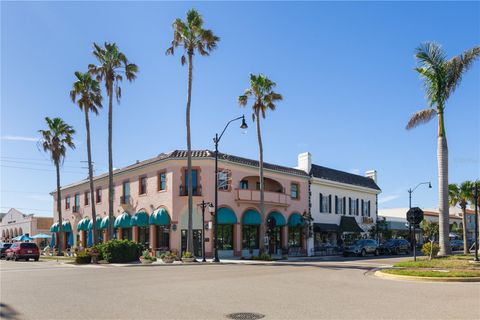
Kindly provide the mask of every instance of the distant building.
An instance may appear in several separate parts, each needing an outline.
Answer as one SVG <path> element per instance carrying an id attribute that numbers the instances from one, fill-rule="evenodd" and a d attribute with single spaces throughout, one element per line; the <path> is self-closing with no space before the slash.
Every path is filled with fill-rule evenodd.
<path id="1" fill-rule="evenodd" d="M 25 214 L 15 208 L 11 208 L 8 212 L 2 214 L 3 216 L 1 219 L 0 226 L 1 238 L 2 242 L 11 242 L 13 238 L 21 235 L 25 235 L 32 236 L 40 233 L 51 234 L 50 227 L 53 222 L 53 218 L 49 217 L 35 217 L 34 214 Z"/>
<path id="2" fill-rule="evenodd" d="M 406 214 L 409 209 L 407 208 L 394 208 L 390 209 L 379 209 L 379 218 L 384 218 L 387 224 L 387 228 L 393 232 L 393 236 L 400 236 L 404 237 L 408 236 L 409 228 L 406 218 Z M 449 220 L 450 230 L 457 228 L 463 228 L 462 215 L 463 214 L 461 209 L 457 207 L 449 207 Z M 466 213 L 467 235 L 467 239 L 473 239 L 475 232 L 475 221 L 474 210 L 467 209 Z M 438 222 L 439 210 L 435 208 L 424 208 L 424 219 L 429 221 Z"/>

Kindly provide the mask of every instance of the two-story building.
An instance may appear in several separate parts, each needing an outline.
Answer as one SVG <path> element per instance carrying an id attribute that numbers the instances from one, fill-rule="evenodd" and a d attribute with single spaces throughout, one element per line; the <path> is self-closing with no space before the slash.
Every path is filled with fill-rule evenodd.
<path id="1" fill-rule="evenodd" d="M 23 235 L 32 236 L 42 233 L 46 234 L 50 234 L 49 229 L 53 222 L 52 217 L 37 217 L 33 214 L 26 214 L 12 207 L 7 213 L 0 214 L 1 218 L 0 224 L 1 240 L 3 242 L 11 242 L 13 238 Z M 42 242 L 41 238 L 34 241 L 40 245 Z"/>
<path id="2" fill-rule="evenodd" d="M 309 248 L 317 248 L 325 244 L 336 246 L 345 241 L 349 242 L 361 236 L 368 236 L 367 232 L 375 225 L 377 214 L 377 201 L 378 195 L 381 191 L 377 184 L 377 171 L 366 171 L 366 176 L 362 176 L 321 166 L 312 163 L 312 155 L 307 152 L 298 155 L 298 168 L 308 173 L 310 177 L 310 210 L 314 224 L 313 236 L 310 240 Z"/>
<path id="3" fill-rule="evenodd" d="M 248 256 L 258 253 L 259 248 L 264 247 L 271 253 L 278 254 L 288 252 L 288 248 L 300 248 L 306 252 L 306 242 L 302 214 L 308 211 L 309 195 L 308 191 L 309 175 L 304 170 L 264 163 L 265 199 L 265 213 L 260 213 L 260 193 L 258 161 L 226 154 L 219 154 L 218 241 L 220 257 L 237 256 Z M 171 250 L 180 252 L 186 249 L 186 240 L 188 224 L 188 204 L 186 174 L 187 151 L 176 150 L 114 171 L 114 225 L 116 238 L 136 240 L 155 251 Z M 106 231 L 108 224 L 108 173 L 94 178 L 95 194 L 91 197 L 88 179 L 62 187 L 62 197 L 61 201 L 63 221 L 58 221 L 56 192 L 51 193 L 54 199 L 54 223 L 50 231 L 58 233 L 58 223 L 62 223 L 64 236 L 60 237 L 66 246 L 90 246 L 94 237 L 92 233 L 91 208 L 95 205 L 97 216 L 96 227 L 100 230 L 99 241 L 106 241 Z M 192 151 L 193 163 L 193 230 L 195 255 L 200 257 L 202 248 L 202 230 L 205 225 L 206 255 L 212 257 L 213 245 L 212 215 L 207 211 L 203 220 L 199 204 L 203 201 L 213 202 L 215 187 L 214 153 L 207 150 Z M 275 223 L 267 225 L 273 219 Z"/>

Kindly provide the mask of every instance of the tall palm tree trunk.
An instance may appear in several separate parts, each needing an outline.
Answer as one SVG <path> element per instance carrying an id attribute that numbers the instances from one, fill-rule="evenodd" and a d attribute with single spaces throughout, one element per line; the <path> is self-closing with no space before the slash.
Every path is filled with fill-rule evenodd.
<path id="1" fill-rule="evenodd" d="M 84 107 L 85 117 L 85 121 L 87 137 L 87 145 L 88 167 L 89 172 L 90 192 L 90 198 L 91 204 L 90 202 L 92 213 L 92 221 L 93 245 L 97 244 L 96 216 L 96 211 L 95 192 L 93 178 L 93 169 L 91 153 L 90 125 L 89 124 L 89 111 L 87 107 Z"/>
<path id="2" fill-rule="evenodd" d="M 266 221 L 264 203 L 264 183 L 263 160 L 263 146 L 261 134 L 260 123 L 260 113 L 256 111 L 256 123 L 257 135 L 259 150 L 259 159 L 260 191 L 260 211 L 262 219 L 265 223 L 260 224 L 263 229 L 261 234 L 265 234 L 266 227 Z M 264 243 L 265 242 L 261 241 L 261 248 L 264 248 Z"/>
<path id="3" fill-rule="evenodd" d="M 188 91 L 187 95 L 186 116 L 187 142 L 187 182 L 188 204 L 188 219 L 187 242 L 187 251 L 193 253 L 194 249 L 193 246 L 193 197 L 192 174 L 192 166 L 191 143 L 190 120 L 191 92 L 192 90 L 192 82 L 193 60 L 193 52 L 188 51 Z"/>
<path id="4" fill-rule="evenodd" d="M 467 237 L 467 229 L 466 208 L 466 204 L 462 206 L 462 222 L 463 226 L 462 230 L 463 236 L 463 248 L 464 254 L 469 254 L 468 240 Z"/>
<path id="5" fill-rule="evenodd" d="M 62 210 L 61 200 L 60 179 L 60 165 L 59 161 L 55 161 L 56 172 L 57 180 L 57 208 L 59 223 L 58 222 L 59 227 L 58 232 L 58 242 L 57 240 L 58 255 L 62 255 L 63 240 L 62 233 L 62 213 L 61 208 Z"/>
<path id="6" fill-rule="evenodd" d="M 109 86 L 108 92 L 109 100 L 108 123 L 108 152 L 109 162 L 108 191 L 108 199 L 109 203 L 108 212 L 109 219 L 108 232 L 108 240 L 113 239 L 113 207 L 114 197 L 113 174 L 113 165 L 112 142 L 112 132 L 113 110 L 113 84 Z"/>
<path id="7" fill-rule="evenodd" d="M 439 194 L 439 240 L 440 248 L 439 255 L 443 256 L 451 254 L 451 250 L 449 242 L 449 214 L 448 191 L 448 149 L 444 126 L 444 117 L 443 111 L 438 113 L 438 135 L 437 148 L 438 170 L 438 174 L 439 186 L 438 190 Z"/>

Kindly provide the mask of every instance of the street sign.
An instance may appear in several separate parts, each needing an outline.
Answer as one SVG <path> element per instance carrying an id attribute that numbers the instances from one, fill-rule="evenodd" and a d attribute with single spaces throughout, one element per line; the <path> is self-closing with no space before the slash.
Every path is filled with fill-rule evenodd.
<path id="1" fill-rule="evenodd" d="M 420 224 L 424 217 L 424 213 L 423 212 L 420 208 L 416 207 L 412 207 L 414 208 L 409 209 L 406 215 L 407 217 L 407 221 L 411 224 L 416 225 Z"/>

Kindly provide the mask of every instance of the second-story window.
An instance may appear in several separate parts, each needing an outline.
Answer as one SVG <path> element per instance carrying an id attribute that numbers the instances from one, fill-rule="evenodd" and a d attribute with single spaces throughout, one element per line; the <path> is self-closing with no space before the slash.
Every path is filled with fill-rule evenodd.
<path id="1" fill-rule="evenodd" d="M 147 190 L 147 178 L 145 177 L 140 177 L 139 180 L 139 194 L 146 194 Z"/>
<path id="2" fill-rule="evenodd" d="M 127 204 L 129 200 L 129 181 L 124 181 L 122 185 L 122 190 L 123 194 L 121 198 L 121 204 Z"/>
<path id="3" fill-rule="evenodd" d="M 200 193 L 200 191 L 198 185 L 198 170 L 194 169 L 191 170 L 192 176 L 192 191 L 193 195 L 199 195 Z M 184 180 L 185 189 L 184 194 L 187 195 L 188 195 L 188 178 L 187 169 L 185 169 L 185 182 Z"/>
<path id="4" fill-rule="evenodd" d="M 66 196 L 65 203 L 65 209 L 68 209 L 66 210 L 70 209 L 70 196 Z"/>
<path id="5" fill-rule="evenodd" d="M 97 188 L 96 191 L 96 203 L 101 203 L 102 199 L 102 190 L 101 188 Z"/>
<path id="6" fill-rule="evenodd" d="M 298 184 L 294 183 L 292 183 L 291 186 L 291 198 L 293 199 L 297 199 L 299 198 L 298 189 Z"/>
<path id="7" fill-rule="evenodd" d="M 220 171 L 218 174 L 218 189 L 221 190 L 228 190 L 229 186 L 228 177 L 229 175 L 227 171 Z"/>
<path id="8" fill-rule="evenodd" d="M 164 172 L 162 172 L 158 174 L 158 191 L 161 191 L 166 190 L 166 173 Z"/>
<path id="9" fill-rule="evenodd" d="M 355 199 L 349 198 L 349 214 L 352 215 L 358 215 L 358 199 Z"/>
<path id="10" fill-rule="evenodd" d="M 345 214 L 345 197 L 341 197 L 335 196 L 335 213 L 338 214 Z"/>
<path id="11" fill-rule="evenodd" d="M 328 195 L 328 196 L 321 193 L 320 194 L 320 212 L 323 213 L 331 213 L 331 195 Z"/>
<path id="12" fill-rule="evenodd" d="M 85 191 L 84 196 L 84 205 L 87 206 L 89 205 L 90 201 L 90 193 L 89 191 Z"/>
<path id="13" fill-rule="evenodd" d="M 77 194 L 75 194 L 74 202 L 74 206 L 73 211 L 75 212 L 79 212 L 80 204 L 80 196 L 77 192 Z"/>
<path id="14" fill-rule="evenodd" d="M 248 181 L 246 180 L 241 180 L 240 183 L 240 189 L 244 189 L 244 190 L 248 189 Z"/>

